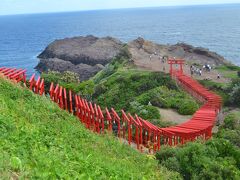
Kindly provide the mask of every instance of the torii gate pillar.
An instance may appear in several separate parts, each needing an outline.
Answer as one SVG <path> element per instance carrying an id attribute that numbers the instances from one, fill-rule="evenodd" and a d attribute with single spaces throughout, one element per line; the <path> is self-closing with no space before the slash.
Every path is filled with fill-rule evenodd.
<path id="1" fill-rule="evenodd" d="M 183 70 L 183 65 L 185 64 L 185 60 L 181 59 L 169 59 L 168 62 L 169 65 L 170 63 L 170 75 L 173 76 L 174 74 L 178 74 L 182 75 L 184 73 Z M 173 66 L 174 65 L 179 65 L 180 67 L 180 69 L 176 69 L 178 68 L 174 69 Z"/>

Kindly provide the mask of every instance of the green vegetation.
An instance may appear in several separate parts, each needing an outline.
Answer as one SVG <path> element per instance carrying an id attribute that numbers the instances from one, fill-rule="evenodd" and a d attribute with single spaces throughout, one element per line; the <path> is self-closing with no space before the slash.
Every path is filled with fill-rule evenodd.
<path id="1" fill-rule="evenodd" d="M 166 167 L 170 170 L 177 171 L 182 175 L 184 179 L 239 179 L 240 177 L 240 116 L 240 111 L 235 111 L 230 113 L 225 117 L 224 122 L 219 128 L 218 132 L 212 140 L 205 142 L 197 141 L 199 142 L 192 142 L 182 146 L 176 148 L 166 147 L 162 148 L 157 154 L 156 156 L 160 164 Z"/>
<path id="2" fill-rule="evenodd" d="M 122 108 L 126 111 L 134 114 L 136 113 L 143 118 L 148 120 L 161 127 L 169 126 L 172 123 L 166 123 L 160 120 L 161 116 L 158 108 L 170 108 L 174 109 L 179 113 L 185 115 L 191 115 L 199 108 L 199 104 L 190 96 L 179 89 L 173 80 L 166 74 L 139 70 L 134 68 L 128 60 L 130 54 L 124 49 L 121 56 L 117 57 L 100 72 L 90 81 L 95 90 L 90 93 L 93 100 L 103 107 L 113 107 L 119 112 Z M 191 142 L 187 144 L 173 148 L 169 147 L 164 147 L 155 155 L 160 165 L 178 173 L 185 179 L 240 179 L 240 117 L 240 111 L 235 111 L 230 113 L 225 117 L 224 124 L 220 125 L 217 132 L 212 139 L 206 142 L 199 141 L 195 142 Z M 225 84 L 212 81 L 200 80 L 199 82 L 209 89 L 223 97 L 224 102 L 224 106 L 228 106 L 235 107 L 240 105 L 240 79 L 238 75 L 240 74 L 240 67 L 231 65 L 217 67 L 217 70 L 226 77 L 232 79 L 232 82 Z M 77 86 L 85 87 L 84 81 Z"/>
<path id="3" fill-rule="evenodd" d="M 126 56 L 122 57 L 122 56 L 116 58 L 102 71 L 97 74 L 93 79 L 95 86 L 95 92 L 93 95 L 93 99 L 99 103 L 103 107 L 113 107 L 119 112 L 123 109 L 128 112 L 134 114 L 136 113 L 143 118 L 148 120 L 158 125 L 163 124 L 159 119 L 162 118 L 157 107 L 168 108 L 173 108 L 181 114 L 188 115 L 193 114 L 198 108 L 198 104 L 188 95 L 184 92 L 179 89 L 169 75 L 159 72 L 152 72 L 140 70 L 136 69 L 131 65 Z"/>
<path id="4" fill-rule="evenodd" d="M 162 148 L 160 152 L 158 152 L 156 156 L 160 164 L 168 168 L 169 169 L 180 173 L 184 179 L 240 179 L 240 110 L 231 110 L 227 109 L 225 113 L 227 113 L 223 123 L 218 127 L 218 131 L 211 140 L 204 142 L 199 141 L 197 142 L 192 142 L 175 148 L 167 147 Z M 238 107 L 240 104 L 240 79 L 237 75 L 237 72 L 239 72 L 240 68 L 236 66 L 223 66 L 217 68 L 220 72 L 224 72 L 224 75 L 232 79 L 232 82 L 226 84 L 203 80 L 199 82 L 209 89 L 223 97 L 225 109 L 228 107 Z"/>
<path id="5" fill-rule="evenodd" d="M 217 94 L 221 96 L 223 100 L 224 105 L 229 105 L 230 103 L 229 97 L 230 99 L 228 92 L 228 84 L 221 83 L 215 82 L 211 80 L 198 80 L 200 84 L 201 84 L 210 90 L 215 92 Z"/>
<path id="6" fill-rule="evenodd" d="M 77 74 L 72 72 L 66 71 L 63 73 L 58 72 L 54 71 L 50 71 L 47 73 L 42 73 L 41 76 L 45 81 L 45 89 L 49 89 L 52 82 L 56 85 L 57 84 L 61 85 L 63 87 L 76 93 L 78 93 L 88 99 L 91 99 L 92 95 L 94 92 L 94 82 L 91 80 L 85 81 L 81 83 Z"/>
<path id="7" fill-rule="evenodd" d="M 197 142 L 189 143 L 181 147 L 174 148 L 166 147 L 162 148 L 157 154 L 156 156 L 160 164 L 166 167 L 171 170 L 179 172 L 183 177 L 185 179 L 240 179 L 240 150 L 235 146 L 228 141 L 223 139 L 213 139 L 205 143 Z"/>
<path id="8" fill-rule="evenodd" d="M 198 104 L 192 98 L 182 91 L 179 90 L 169 76 L 163 73 L 152 72 L 144 71 L 139 71 L 135 69 L 130 69 L 120 68 L 110 76 L 106 77 L 99 81 L 99 77 L 96 83 L 94 97 L 100 105 L 104 107 L 111 106 L 119 111 L 123 108 L 124 110 L 132 113 L 136 113 L 145 119 L 151 120 L 154 119 L 159 119 L 160 117 L 159 111 L 157 107 L 171 108 L 176 109 L 179 113 L 184 114 L 192 114 L 198 109 Z M 180 104 L 184 105 L 181 108 Z"/>
<path id="9" fill-rule="evenodd" d="M 224 104 L 226 106 L 233 106 L 231 107 L 239 106 L 240 104 L 240 78 L 235 78 L 237 79 L 232 79 L 232 82 L 228 84 L 219 83 L 208 80 L 209 81 L 203 80 L 199 80 L 199 82 L 210 90 L 211 90 L 218 94 L 223 98 Z"/>
<path id="10" fill-rule="evenodd" d="M 230 113 L 225 117 L 224 124 L 219 127 L 219 130 L 217 134 L 217 137 L 222 138 L 228 140 L 233 144 L 239 147 L 240 147 L 240 111 L 235 111 Z"/>
<path id="11" fill-rule="evenodd" d="M 151 102 L 152 105 L 161 108 L 170 108 L 175 109 L 177 110 L 179 114 L 186 115 L 192 115 L 199 107 L 198 105 L 191 96 L 183 92 L 184 91 L 170 89 L 165 86 L 161 86 L 150 90 L 137 97 L 137 101 L 141 103 L 142 104 L 147 105 L 148 102 Z"/>
<path id="12" fill-rule="evenodd" d="M 231 84 L 229 88 L 228 89 L 228 95 L 230 96 L 229 100 L 231 105 L 234 106 L 238 106 L 236 107 L 240 106 L 240 78 L 236 79 L 234 79 Z"/>
<path id="13" fill-rule="evenodd" d="M 231 65 L 223 65 L 225 66 L 220 66 L 216 68 L 224 77 L 234 79 L 238 77 L 239 77 L 240 68 L 239 66 Z"/>
<path id="14" fill-rule="evenodd" d="M 134 114 L 136 113 L 143 118 L 149 120 L 157 125 L 162 125 L 166 126 L 170 123 L 165 124 L 160 121 L 161 116 L 158 107 L 163 108 L 171 108 L 184 115 L 192 115 L 197 110 L 199 106 L 195 100 L 185 92 L 180 90 L 170 76 L 164 73 L 139 70 L 135 69 L 129 60 L 130 56 L 126 49 L 123 49 L 121 55 L 112 60 L 107 66 L 90 80 L 86 81 L 80 83 L 76 81 L 70 82 L 63 81 L 64 74 L 53 72 L 43 74 L 44 79 L 50 84 L 50 82 L 58 83 L 67 88 L 71 87 L 75 92 L 91 99 L 103 107 L 113 107 L 118 113 L 123 109 L 127 112 Z"/>
<path id="15" fill-rule="evenodd" d="M 0 173 L 1 179 L 70 179 L 74 177 L 76 179 L 177 179 L 179 174 L 170 172 L 163 168 L 158 166 L 156 162 L 126 145 L 120 143 L 113 137 L 106 135 L 102 136 L 96 135 L 85 129 L 83 125 L 73 116 L 66 112 L 59 109 L 57 105 L 51 102 L 48 98 L 35 95 L 28 90 L 0 78 Z"/>

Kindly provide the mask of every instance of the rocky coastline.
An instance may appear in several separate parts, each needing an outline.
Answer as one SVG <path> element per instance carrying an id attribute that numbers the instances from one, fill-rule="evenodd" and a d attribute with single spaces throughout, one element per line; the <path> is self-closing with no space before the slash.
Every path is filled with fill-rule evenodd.
<path id="1" fill-rule="evenodd" d="M 83 37 L 84 36 L 56 40 L 47 46 L 46 48 L 38 57 L 40 61 L 36 68 L 40 72 L 45 72 L 52 70 L 61 72 L 68 71 L 74 72 L 78 74 L 81 80 L 86 80 L 92 77 L 100 71 L 115 57 L 121 52 L 121 50 L 126 44 L 115 38 L 109 37 L 105 37 L 101 38 L 90 35 Z M 178 43 L 174 45 L 165 45 L 159 44 L 146 40 L 142 38 L 137 38 L 137 39 L 127 43 L 128 50 L 131 55 L 132 59 L 137 67 L 139 61 L 147 63 L 149 55 L 158 53 L 159 57 L 164 56 L 182 58 L 191 63 L 204 64 L 213 64 L 217 66 L 228 63 L 228 61 L 221 56 L 214 52 L 212 52 L 205 48 L 192 46 L 185 43 Z"/>

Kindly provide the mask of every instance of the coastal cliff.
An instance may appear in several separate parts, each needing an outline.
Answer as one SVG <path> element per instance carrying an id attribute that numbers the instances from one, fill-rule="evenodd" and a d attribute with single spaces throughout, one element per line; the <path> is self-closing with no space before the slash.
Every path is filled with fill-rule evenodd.
<path id="1" fill-rule="evenodd" d="M 68 38 L 52 42 L 38 57 L 40 61 L 36 68 L 40 72 L 45 72 L 52 70 L 62 72 L 67 71 L 71 71 L 79 74 L 81 80 L 86 80 L 93 76 L 100 71 L 115 57 L 120 54 L 122 48 L 126 47 L 132 58 L 133 63 L 138 67 L 156 71 L 161 68 L 155 65 L 151 65 L 148 58 L 156 53 L 158 57 L 166 56 L 171 57 L 182 58 L 191 64 L 197 63 L 198 64 L 203 65 L 207 63 L 216 66 L 228 63 L 222 56 L 205 48 L 192 46 L 185 43 L 178 43 L 174 45 L 165 45 L 159 44 L 139 38 L 128 43 L 124 47 L 124 43 L 117 39 L 110 37 L 99 38 L 91 35 L 84 37 L 80 37 Z"/>
<path id="2" fill-rule="evenodd" d="M 38 57 L 40 61 L 36 68 L 39 72 L 43 72 L 51 70 L 62 72 L 67 71 L 71 71 L 79 74 L 81 80 L 85 80 L 93 76 L 102 69 L 106 64 L 110 62 L 112 58 L 118 54 L 122 46 L 122 42 L 116 39 L 110 37 L 98 38 L 90 35 L 90 36 L 83 37 L 65 38 L 67 39 L 57 40 L 51 43 Z"/>

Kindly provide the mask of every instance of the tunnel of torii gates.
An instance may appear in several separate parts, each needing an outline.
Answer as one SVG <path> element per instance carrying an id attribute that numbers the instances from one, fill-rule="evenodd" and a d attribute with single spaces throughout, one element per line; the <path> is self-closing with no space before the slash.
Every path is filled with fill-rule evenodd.
<path id="1" fill-rule="evenodd" d="M 203 104 L 200 109 L 196 111 L 196 112 L 191 119 L 181 124 L 175 126 L 164 128 L 160 128 L 146 120 L 143 119 L 136 114 L 134 115 L 127 113 L 122 109 L 121 112 L 117 112 L 112 108 L 108 109 L 106 106 L 104 109 L 95 103 L 87 101 L 85 98 L 71 91 L 66 89 L 58 84 L 51 83 L 50 86 L 44 83 L 44 79 L 33 74 L 29 80 L 26 79 L 26 70 L 13 68 L 1 67 L 0 70 L 1 77 L 4 77 L 18 83 L 24 83 L 28 89 L 39 95 L 44 95 L 50 98 L 53 102 L 57 103 L 60 108 L 74 114 L 86 128 L 96 133 L 102 134 L 108 131 L 117 136 L 121 141 L 125 142 L 143 152 L 147 150 L 151 153 L 155 152 L 160 149 L 162 145 L 174 146 L 198 139 L 209 139 L 212 135 L 212 129 L 216 121 L 221 108 L 222 101 L 221 97 L 208 90 L 192 78 L 184 74 L 183 70 L 184 60 L 180 59 L 169 59 L 168 63 L 170 66 L 170 72 L 171 76 L 177 83 L 180 86 Z M 179 67 L 175 67 L 176 64 Z"/>

